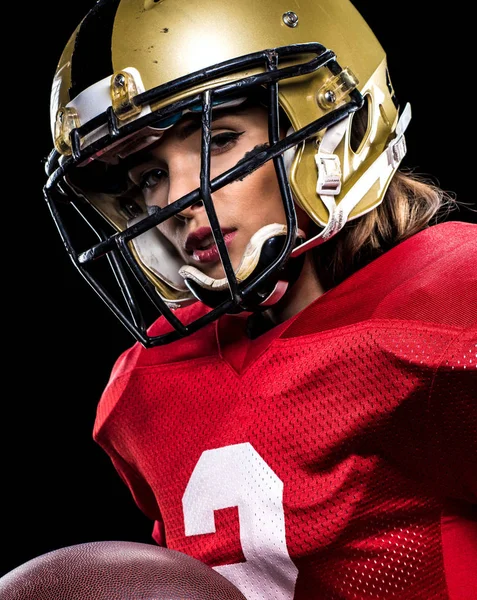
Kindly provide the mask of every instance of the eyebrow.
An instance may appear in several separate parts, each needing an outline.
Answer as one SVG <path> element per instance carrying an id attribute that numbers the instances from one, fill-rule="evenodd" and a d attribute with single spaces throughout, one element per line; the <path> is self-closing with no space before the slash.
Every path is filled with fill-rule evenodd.
<path id="1" fill-rule="evenodd" d="M 183 123 L 182 127 L 178 122 L 179 127 L 177 134 L 178 138 L 182 141 L 189 137 L 199 129 L 202 127 L 202 112 L 200 113 L 187 113 L 183 118 Z M 228 108 L 220 109 L 220 113 L 215 116 L 212 114 L 211 122 L 236 114 L 240 111 L 240 107 L 234 106 Z"/>
<path id="2" fill-rule="evenodd" d="M 187 113 L 179 123 L 177 123 L 178 127 L 177 136 L 182 142 L 202 127 L 202 113 Z M 123 163 L 127 171 L 128 171 L 140 164 L 146 162 L 152 158 L 152 151 L 156 145 L 160 144 L 161 138 L 144 149 L 130 155 L 125 158 Z M 221 109 L 220 112 L 212 121 L 220 119 L 237 113 L 240 107 L 228 107 L 230 108 Z"/>
<path id="3" fill-rule="evenodd" d="M 179 124 L 177 135 L 179 140 L 183 141 L 189 137 L 199 129 L 201 128 L 202 124 L 201 118 L 202 114 L 187 114 L 184 118 L 183 125 Z"/>

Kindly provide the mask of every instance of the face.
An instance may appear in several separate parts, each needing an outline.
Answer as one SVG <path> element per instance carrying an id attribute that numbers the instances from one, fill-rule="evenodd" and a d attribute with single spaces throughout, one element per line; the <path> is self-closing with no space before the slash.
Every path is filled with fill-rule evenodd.
<path id="1" fill-rule="evenodd" d="M 141 189 L 146 205 L 164 207 L 199 187 L 201 152 L 201 119 L 196 117 L 182 120 L 164 134 L 160 141 L 153 146 L 134 155 L 134 165 L 129 170 L 129 178 Z M 264 165 L 242 179 L 225 186 L 213 194 L 212 200 L 224 237 L 233 267 L 237 270 L 247 245 L 251 238 L 260 228 L 271 223 L 286 224 L 285 213 L 273 162 L 269 161 Z M 249 152 L 268 143 L 268 119 L 265 107 L 255 106 L 231 112 L 216 111 L 211 127 L 211 180 L 232 167 Z M 203 204 L 196 204 L 158 226 L 165 237 L 172 243 L 185 264 L 195 266 L 212 278 L 224 278 L 224 270 L 212 236 L 210 224 Z M 303 229 L 304 214 L 299 213 L 299 226 Z"/>

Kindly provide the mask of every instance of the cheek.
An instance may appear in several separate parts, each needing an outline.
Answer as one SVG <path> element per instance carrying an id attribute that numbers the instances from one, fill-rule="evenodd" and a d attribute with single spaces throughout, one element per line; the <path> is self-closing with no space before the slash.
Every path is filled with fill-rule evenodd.
<path id="1" fill-rule="evenodd" d="M 154 191 L 144 192 L 143 196 L 144 198 L 144 202 L 147 208 L 158 207 L 162 208 L 167 205 L 168 191 L 168 185 L 163 185 L 157 187 Z"/>
<path id="2" fill-rule="evenodd" d="M 244 190 L 247 198 L 253 201 L 256 211 L 265 216 L 269 215 L 269 220 L 284 222 L 285 216 L 285 211 L 278 181 L 273 162 L 269 162 L 256 172 L 244 179 L 243 184 L 247 184 L 247 189 Z"/>
<path id="3" fill-rule="evenodd" d="M 175 246 L 177 247 L 177 244 L 175 242 L 175 238 L 177 234 L 177 229 L 178 228 L 174 227 L 173 219 L 169 219 L 162 223 L 157 226 L 158 229 L 165 238 Z"/>
<path id="4" fill-rule="evenodd" d="M 269 162 L 265 166 L 246 178 L 241 182 L 244 186 L 242 192 L 243 196 L 246 200 L 248 210 L 248 214 L 256 214 L 264 223 L 273 222 L 285 223 L 286 221 L 284 205 L 277 177 L 273 163 Z M 298 227 L 308 234 L 310 222 L 310 218 L 306 212 L 295 202 L 295 206 L 297 217 Z"/>

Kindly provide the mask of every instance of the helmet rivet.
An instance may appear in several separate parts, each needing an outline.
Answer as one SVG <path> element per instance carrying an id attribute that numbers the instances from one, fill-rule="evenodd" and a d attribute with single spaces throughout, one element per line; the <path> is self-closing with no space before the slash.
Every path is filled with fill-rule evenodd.
<path id="1" fill-rule="evenodd" d="M 284 23 L 288 26 L 293 28 L 297 26 L 298 24 L 298 18 L 297 14 L 291 11 L 287 11 L 289 12 L 284 13 L 282 18 Z"/>
<path id="2" fill-rule="evenodd" d="M 325 99 L 330 103 L 335 103 L 336 101 L 336 96 L 334 92 L 332 91 L 327 91 L 325 94 Z"/>
<path id="3" fill-rule="evenodd" d="M 114 84 L 122 88 L 125 84 L 125 77 L 123 74 L 118 74 L 115 78 Z"/>

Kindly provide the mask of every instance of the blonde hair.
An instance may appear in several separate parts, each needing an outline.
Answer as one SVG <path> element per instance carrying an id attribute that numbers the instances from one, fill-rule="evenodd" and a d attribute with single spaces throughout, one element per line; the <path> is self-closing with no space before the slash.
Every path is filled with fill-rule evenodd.
<path id="1" fill-rule="evenodd" d="M 381 204 L 375 209 L 365 215 L 347 223 L 336 236 L 312 251 L 314 265 L 321 283 L 326 290 L 332 288 L 388 250 L 422 230 L 444 219 L 458 205 L 453 193 L 444 191 L 428 176 L 403 170 L 396 170 Z M 313 230 L 317 226 L 313 225 L 309 235 L 313 235 Z"/>
<path id="2" fill-rule="evenodd" d="M 368 213 L 347 223 L 340 232 L 328 241 L 312 250 L 313 263 L 322 286 L 327 290 L 332 288 L 385 252 L 422 230 L 446 218 L 451 210 L 459 207 L 454 193 L 444 191 L 429 175 L 419 174 L 408 168 L 401 168 L 396 171 L 380 205 Z M 353 148 L 359 147 L 368 127 L 368 103 L 353 115 L 351 135 L 351 144 Z M 313 222 L 307 236 L 311 237 L 320 231 Z"/>

